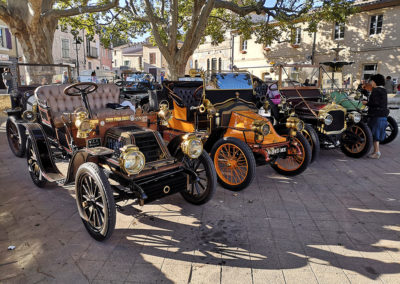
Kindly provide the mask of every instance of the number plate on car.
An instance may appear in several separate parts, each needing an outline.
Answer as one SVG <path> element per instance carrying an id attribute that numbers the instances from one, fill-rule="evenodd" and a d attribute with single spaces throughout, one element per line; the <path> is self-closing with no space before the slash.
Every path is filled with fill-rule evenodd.
<path id="1" fill-rule="evenodd" d="M 99 138 L 95 138 L 87 140 L 87 147 L 90 148 L 101 146 L 101 139 Z"/>
<path id="2" fill-rule="evenodd" d="M 273 155 L 281 153 L 285 153 L 287 151 L 286 147 L 282 147 L 278 148 L 270 148 L 266 149 L 268 154 L 271 155 Z"/>

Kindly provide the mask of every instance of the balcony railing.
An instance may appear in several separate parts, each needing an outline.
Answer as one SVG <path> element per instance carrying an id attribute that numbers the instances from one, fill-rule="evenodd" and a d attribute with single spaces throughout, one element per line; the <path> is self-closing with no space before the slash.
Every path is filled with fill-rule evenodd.
<path id="1" fill-rule="evenodd" d="M 96 58 L 98 58 L 98 49 L 95 47 L 90 47 L 87 54 L 87 57 Z"/>

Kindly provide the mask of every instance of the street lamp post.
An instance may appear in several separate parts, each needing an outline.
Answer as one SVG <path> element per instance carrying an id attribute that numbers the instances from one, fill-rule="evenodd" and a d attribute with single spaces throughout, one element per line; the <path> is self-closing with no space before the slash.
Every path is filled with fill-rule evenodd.
<path id="1" fill-rule="evenodd" d="M 80 48 L 81 44 L 81 43 L 77 37 L 75 41 L 76 42 L 74 42 L 76 46 L 76 63 L 77 75 L 78 79 L 77 77 L 78 80 L 80 75 L 79 72 L 79 56 L 78 52 Z"/>

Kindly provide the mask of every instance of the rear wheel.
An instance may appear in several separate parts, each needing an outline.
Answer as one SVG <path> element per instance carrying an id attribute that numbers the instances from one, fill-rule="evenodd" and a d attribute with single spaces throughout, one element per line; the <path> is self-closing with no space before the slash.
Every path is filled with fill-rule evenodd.
<path id="1" fill-rule="evenodd" d="M 341 138 L 341 149 L 344 154 L 350 157 L 355 158 L 359 158 L 369 153 L 373 142 L 372 133 L 368 126 L 364 122 L 360 122 L 347 128 L 343 134 Z"/>
<path id="2" fill-rule="evenodd" d="M 113 194 L 109 182 L 104 173 L 96 164 L 89 162 L 81 165 L 78 170 L 76 177 L 75 187 L 76 191 L 76 200 L 78 208 L 83 224 L 91 236 L 98 241 L 102 241 L 108 239 L 114 231 L 116 220 L 116 209 Z"/>
<path id="3" fill-rule="evenodd" d="M 32 141 L 29 139 L 27 143 L 27 159 L 28 169 L 32 180 L 35 185 L 41 188 L 45 187 L 47 183 L 47 181 L 43 176 L 38 162 L 37 157 L 32 144 Z"/>
<path id="4" fill-rule="evenodd" d="M 301 133 L 297 132 L 296 136 L 292 137 L 285 157 L 279 158 L 271 165 L 274 170 L 279 173 L 283 175 L 290 176 L 294 176 L 299 174 L 305 171 L 310 163 L 311 159 L 311 148 L 307 140 Z"/>
<path id="5" fill-rule="evenodd" d="M 27 138 L 24 130 L 25 130 L 23 126 L 18 124 L 15 119 L 14 117 L 10 117 L 7 119 L 6 126 L 6 130 L 8 142 L 10 148 L 14 155 L 18 157 L 22 157 L 25 155 L 26 147 L 26 140 Z"/>
<path id="6" fill-rule="evenodd" d="M 312 163 L 318 158 L 320 151 L 320 143 L 318 135 L 312 126 L 306 124 L 304 129 L 302 133 L 310 145 L 312 154 L 310 163 Z"/>
<path id="7" fill-rule="evenodd" d="M 211 156 L 213 160 L 219 183 L 224 187 L 228 189 L 237 191 L 246 188 L 252 181 L 254 179 L 256 167 L 256 162 L 253 154 L 249 146 L 238 138 L 226 137 L 217 141 L 212 148 L 211 152 Z"/>
<path id="8" fill-rule="evenodd" d="M 207 202 L 211 199 L 215 192 L 216 188 L 216 175 L 214 166 L 210 157 L 206 151 L 203 151 L 198 159 L 190 159 L 186 157 L 183 160 L 186 166 L 193 171 L 198 175 L 198 180 L 192 181 L 187 190 L 181 192 L 181 194 L 185 200 L 193 204 L 198 205 L 203 204 Z"/>
<path id="9" fill-rule="evenodd" d="M 387 118 L 386 136 L 385 139 L 379 144 L 387 144 L 391 142 L 397 137 L 398 133 L 398 125 L 396 121 L 393 117 L 389 116 Z"/>

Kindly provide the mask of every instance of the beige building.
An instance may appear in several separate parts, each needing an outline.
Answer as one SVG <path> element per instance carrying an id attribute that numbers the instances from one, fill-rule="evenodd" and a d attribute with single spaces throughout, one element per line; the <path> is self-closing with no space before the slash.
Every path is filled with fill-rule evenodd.
<path id="1" fill-rule="evenodd" d="M 355 61 L 352 65 L 343 67 L 343 79 L 349 78 L 354 87 L 361 79 L 366 79 L 373 74 L 380 73 L 386 76 L 390 76 L 400 83 L 400 0 L 376 0 L 374 1 L 357 1 L 356 5 L 360 8 L 359 12 L 351 16 L 346 24 L 336 23 L 321 23 L 316 34 L 305 32 L 305 25 L 299 24 L 293 32 L 294 39 L 288 34 L 283 34 L 280 43 L 276 42 L 267 47 L 256 43 L 254 38 L 245 41 L 239 36 L 234 33 L 226 33 L 224 42 L 217 46 L 211 45 L 209 39 L 197 48 L 193 57 L 195 63 L 197 59 L 198 68 L 219 70 L 235 66 L 240 69 L 246 69 L 255 75 L 264 78 L 277 79 L 277 75 L 270 65 L 274 63 L 317 63 L 335 60 L 336 54 L 333 48 L 339 47 L 344 49 L 339 54 L 339 61 Z M 221 59 L 221 69 L 219 63 Z"/>
<path id="2" fill-rule="evenodd" d="M 18 59 L 18 50 L 17 41 L 15 37 L 11 34 L 8 28 L 5 23 L 0 20 L 0 74 L 4 73 L 4 68 L 10 68 L 11 72 L 16 76 L 16 72 L 15 65 Z M 0 93 L 6 93 L 6 88 L 2 79 L 0 81 Z M 16 83 L 14 80 L 14 85 Z"/>

